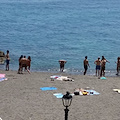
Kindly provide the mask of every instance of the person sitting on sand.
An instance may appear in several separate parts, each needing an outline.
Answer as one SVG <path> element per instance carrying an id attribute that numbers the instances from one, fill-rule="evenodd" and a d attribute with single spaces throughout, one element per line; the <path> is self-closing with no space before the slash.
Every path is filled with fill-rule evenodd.
<path id="1" fill-rule="evenodd" d="M 84 68 L 84 76 L 86 73 L 89 65 L 89 67 L 90 67 L 89 63 L 87 59 L 87 56 L 85 56 L 85 58 L 83 62 Z"/>
<path id="2" fill-rule="evenodd" d="M 100 69 L 101 61 L 99 56 L 98 59 L 94 61 L 94 64 L 96 64 L 96 77 L 98 72 L 98 77 L 100 74 Z"/>
<path id="3" fill-rule="evenodd" d="M 64 68 L 64 66 L 67 61 L 63 60 L 59 60 L 60 67 L 60 71 L 63 72 Z"/>
<path id="4" fill-rule="evenodd" d="M 117 62 L 117 74 L 115 75 L 119 75 L 120 65 L 120 57 L 118 57 L 117 60 L 116 64 Z"/>
<path id="5" fill-rule="evenodd" d="M 102 75 L 105 76 L 105 68 L 106 62 L 111 63 L 107 60 L 106 60 L 104 56 L 102 56 L 101 65 L 101 69 L 100 78 Z"/>

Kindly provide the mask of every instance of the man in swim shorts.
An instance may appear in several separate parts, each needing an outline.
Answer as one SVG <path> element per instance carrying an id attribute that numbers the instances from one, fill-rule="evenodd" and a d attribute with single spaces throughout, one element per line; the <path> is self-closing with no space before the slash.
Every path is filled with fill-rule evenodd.
<path id="1" fill-rule="evenodd" d="M 89 63 L 87 59 L 87 56 L 85 56 L 85 58 L 83 62 L 84 68 L 84 76 L 86 73 L 89 65 L 90 68 Z"/>
<path id="2" fill-rule="evenodd" d="M 117 60 L 116 64 L 117 62 L 117 74 L 115 75 L 119 75 L 120 65 L 120 57 L 118 57 Z"/>
<path id="3" fill-rule="evenodd" d="M 101 65 L 101 69 L 100 78 L 102 75 L 105 76 L 105 68 L 106 62 L 111 63 L 107 60 L 106 60 L 104 56 L 102 56 Z"/>
<path id="4" fill-rule="evenodd" d="M 64 68 L 64 66 L 67 61 L 63 60 L 59 60 L 60 67 L 60 71 L 63 72 Z"/>
<path id="5" fill-rule="evenodd" d="M 97 60 L 95 60 L 94 64 L 96 64 L 96 77 L 98 72 L 98 77 L 100 74 L 100 67 L 101 61 L 99 56 Z"/>

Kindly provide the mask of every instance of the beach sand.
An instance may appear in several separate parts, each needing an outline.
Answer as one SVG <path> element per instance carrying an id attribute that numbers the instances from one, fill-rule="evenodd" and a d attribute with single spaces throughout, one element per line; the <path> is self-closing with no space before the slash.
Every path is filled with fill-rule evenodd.
<path id="1" fill-rule="evenodd" d="M 89 87 L 100 93 L 99 95 L 79 96 L 73 96 L 73 100 L 71 105 L 69 108 L 68 119 L 71 120 L 120 120 L 120 94 L 116 92 L 113 91 L 114 88 L 120 88 L 120 76 L 112 77 L 105 77 L 108 79 L 104 80 L 98 79 L 98 78 L 94 76 L 90 76 L 86 75 L 87 76 L 79 75 L 72 75 L 64 73 L 59 73 L 37 72 L 33 72 L 30 74 L 26 72 L 22 74 L 17 74 L 17 71 L 8 71 L 0 70 L 0 73 L 4 73 L 8 79 L 4 81 L 0 82 L 0 118 L 3 120 L 64 120 L 64 108 L 62 103 L 62 99 L 57 98 L 52 94 L 57 93 L 61 93 L 65 94 L 67 90 L 68 92 L 73 93 L 75 88 L 84 88 Z M 74 78 L 74 82 L 68 81 L 51 81 L 50 78 L 51 75 L 61 75 L 68 76 Z M 48 91 L 44 91 L 40 90 L 40 87 L 55 87 L 58 89 L 56 90 Z"/>

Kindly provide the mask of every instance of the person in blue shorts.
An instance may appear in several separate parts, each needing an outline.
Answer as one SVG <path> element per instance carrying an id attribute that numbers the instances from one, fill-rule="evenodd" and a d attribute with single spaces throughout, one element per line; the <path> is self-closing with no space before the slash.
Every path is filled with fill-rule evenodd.
<path id="1" fill-rule="evenodd" d="M 100 76 L 100 72 L 101 66 L 100 68 L 101 62 L 100 57 L 98 57 L 98 59 L 94 61 L 94 64 L 96 64 L 96 77 L 98 73 L 98 76 Z"/>

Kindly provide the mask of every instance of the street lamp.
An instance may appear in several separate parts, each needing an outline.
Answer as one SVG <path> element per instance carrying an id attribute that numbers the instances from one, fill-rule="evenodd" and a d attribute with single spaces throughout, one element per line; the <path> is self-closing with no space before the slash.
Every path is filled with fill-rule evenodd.
<path id="1" fill-rule="evenodd" d="M 65 92 L 67 93 L 62 97 L 63 106 L 65 107 L 64 112 L 65 110 L 65 120 L 68 120 L 68 113 L 69 109 L 67 108 L 71 105 L 72 99 L 72 97 L 69 92 Z"/>

